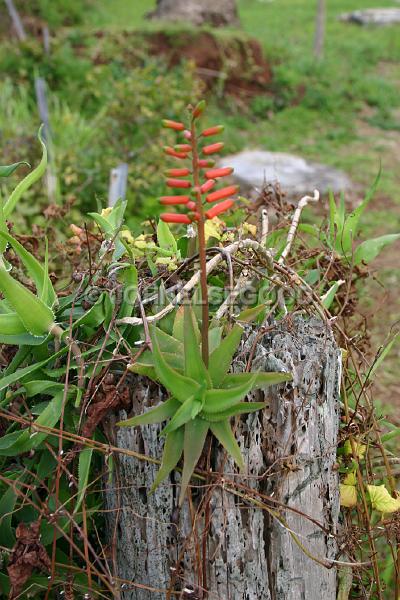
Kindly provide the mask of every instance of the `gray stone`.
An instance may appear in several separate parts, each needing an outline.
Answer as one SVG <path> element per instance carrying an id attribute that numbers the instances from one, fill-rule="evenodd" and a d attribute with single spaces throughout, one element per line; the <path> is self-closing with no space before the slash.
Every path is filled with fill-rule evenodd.
<path id="1" fill-rule="evenodd" d="M 205 24 L 211 25 L 215 27 L 230 25 L 238 25 L 238 14 L 235 0 L 157 0 L 157 4 L 156 9 L 147 15 L 149 19 L 159 19 L 171 21 L 185 21 L 197 26 Z"/>
<path id="2" fill-rule="evenodd" d="M 400 8 L 382 8 L 372 9 L 358 10 L 349 13 L 345 13 L 340 16 L 340 20 L 356 23 L 362 25 L 375 25 L 382 26 L 400 23 Z"/>
<path id="3" fill-rule="evenodd" d="M 344 172 L 322 164 L 307 161 L 301 157 L 285 153 L 278 153 L 256 150 L 249 150 L 233 155 L 224 157 L 223 164 L 234 168 L 234 176 L 244 189 L 260 188 L 266 183 L 279 183 L 283 192 L 290 198 L 310 193 L 316 188 L 323 194 L 331 191 L 335 193 L 345 191 L 351 187 L 351 181 Z"/>

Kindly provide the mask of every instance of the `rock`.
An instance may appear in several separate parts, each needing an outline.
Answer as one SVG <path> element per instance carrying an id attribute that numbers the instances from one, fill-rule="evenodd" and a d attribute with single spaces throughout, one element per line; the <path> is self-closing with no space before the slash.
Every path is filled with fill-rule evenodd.
<path id="1" fill-rule="evenodd" d="M 312 193 L 314 189 L 318 189 L 322 195 L 330 191 L 335 193 L 349 189 L 353 184 L 344 172 L 325 165 L 307 161 L 301 157 L 285 153 L 278 153 L 256 150 L 249 150 L 233 155 L 224 157 L 223 164 L 234 168 L 234 176 L 244 189 L 261 188 L 264 183 L 270 183 L 279 182 L 283 192 L 287 194 L 288 198 L 295 198 L 308 193 Z"/>
<path id="2" fill-rule="evenodd" d="M 375 25 L 382 26 L 400 23 L 400 8 L 383 8 L 373 9 L 357 10 L 349 13 L 345 13 L 340 16 L 340 20 L 355 23 L 362 25 Z"/>
<path id="3" fill-rule="evenodd" d="M 238 25 L 238 15 L 235 0 L 158 0 L 156 9 L 147 15 L 149 19 L 161 19 L 171 21 L 185 21 L 197 26 L 207 24 L 216 27 L 230 25 Z"/>

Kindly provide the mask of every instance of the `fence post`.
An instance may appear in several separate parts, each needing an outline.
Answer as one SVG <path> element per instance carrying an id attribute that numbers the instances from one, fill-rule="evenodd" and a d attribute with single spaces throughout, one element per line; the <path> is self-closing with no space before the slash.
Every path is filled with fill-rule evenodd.
<path id="1" fill-rule="evenodd" d="M 17 10 L 12 0 L 5 0 L 6 5 L 18 38 L 21 42 L 22 41 L 26 40 L 26 33 L 23 26 L 21 19 Z"/>
<path id="2" fill-rule="evenodd" d="M 128 163 L 121 163 L 115 168 L 110 171 L 110 178 L 108 200 L 108 206 L 111 207 L 115 205 L 115 204 L 120 198 L 125 199 L 126 195 L 127 184 L 128 170 Z"/>
<path id="3" fill-rule="evenodd" d="M 57 199 L 57 180 L 54 162 L 54 151 L 52 141 L 49 113 L 46 91 L 46 83 L 44 78 L 40 77 L 35 77 L 34 83 L 38 109 L 40 118 L 44 125 L 44 135 L 47 143 L 48 153 L 47 185 L 48 197 L 50 202 L 55 203 Z"/>

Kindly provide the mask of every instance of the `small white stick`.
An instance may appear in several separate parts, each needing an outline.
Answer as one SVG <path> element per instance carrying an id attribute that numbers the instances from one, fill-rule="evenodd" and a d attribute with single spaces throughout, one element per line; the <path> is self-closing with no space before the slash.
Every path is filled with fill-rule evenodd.
<path id="1" fill-rule="evenodd" d="M 320 198 L 320 194 L 318 190 L 314 190 L 314 196 L 310 196 L 306 195 L 300 200 L 296 209 L 293 216 L 291 225 L 288 233 L 286 245 L 278 261 L 279 264 L 283 264 L 291 249 L 295 236 L 299 223 L 302 211 L 308 204 L 310 202 L 318 202 Z"/>

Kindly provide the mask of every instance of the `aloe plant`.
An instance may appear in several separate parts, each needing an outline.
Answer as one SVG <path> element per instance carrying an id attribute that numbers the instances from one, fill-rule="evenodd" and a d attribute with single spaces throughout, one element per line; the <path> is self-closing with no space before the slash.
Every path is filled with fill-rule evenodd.
<path id="1" fill-rule="evenodd" d="M 180 501 L 182 505 L 188 484 L 202 452 L 208 431 L 216 437 L 236 463 L 240 469 L 244 470 L 244 462 L 238 445 L 231 428 L 230 421 L 233 416 L 257 411 L 265 407 L 264 402 L 244 402 L 245 397 L 252 389 L 289 381 L 292 375 L 286 373 L 229 373 L 232 360 L 240 342 L 244 330 L 237 323 L 211 353 L 208 367 L 204 364 L 198 342 L 197 327 L 194 313 L 190 306 L 185 306 L 184 311 L 183 343 L 177 339 L 154 327 L 151 336 L 153 348 L 151 352 L 144 353 L 141 361 L 132 365 L 131 370 L 146 375 L 164 386 L 172 394 L 170 398 L 155 408 L 143 414 L 118 423 L 122 427 L 154 424 L 169 420 L 161 434 L 166 437 L 161 466 L 153 485 L 153 491 L 177 465 L 183 453 L 184 457 Z"/>

